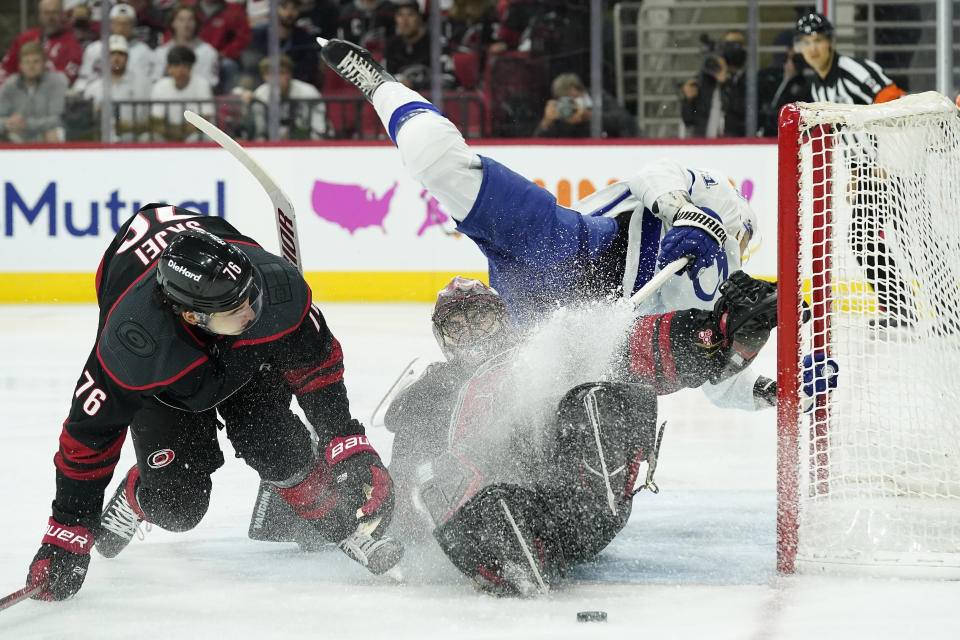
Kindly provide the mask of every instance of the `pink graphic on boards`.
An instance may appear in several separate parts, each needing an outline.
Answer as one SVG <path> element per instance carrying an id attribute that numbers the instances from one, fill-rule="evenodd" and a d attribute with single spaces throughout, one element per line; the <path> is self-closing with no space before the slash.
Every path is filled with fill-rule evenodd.
<path id="1" fill-rule="evenodd" d="M 751 201 L 754 190 L 754 185 L 753 181 L 749 179 L 745 179 L 741 185 L 740 188 L 742 194 L 747 201 Z"/>
<path id="2" fill-rule="evenodd" d="M 425 188 L 420 194 L 419 197 L 426 200 L 426 212 L 424 221 L 417 232 L 417 237 L 422 236 L 426 229 L 431 226 L 440 225 L 444 225 L 450 218 L 441 208 L 439 203 L 434 197 L 430 196 Z"/>
<path id="3" fill-rule="evenodd" d="M 372 190 L 361 185 L 338 184 L 317 180 L 314 184 L 311 201 L 314 211 L 321 218 L 332 222 L 353 233 L 359 228 L 377 226 L 383 229 L 383 222 L 389 211 L 391 202 L 397 187 L 396 181 L 388 191 L 378 198 Z"/>

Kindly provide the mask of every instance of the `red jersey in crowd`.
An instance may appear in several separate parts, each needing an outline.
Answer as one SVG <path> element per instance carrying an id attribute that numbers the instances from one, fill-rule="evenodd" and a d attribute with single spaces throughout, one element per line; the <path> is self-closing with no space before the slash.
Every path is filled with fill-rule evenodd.
<path id="1" fill-rule="evenodd" d="M 30 42 L 42 42 L 46 58 L 46 66 L 48 70 L 61 72 L 67 77 L 69 84 L 73 83 L 77 76 L 82 56 L 83 49 L 69 29 L 42 40 L 40 28 L 22 32 L 15 40 L 0 64 L 0 84 L 10 76 L 19 72 L 19 52 L 23 44 Z"/>
<path id="2" fill-rule="evenodd" d="M 216 48 L 222 57 L 238 59 L 251 40 L 252 34 L 248 16 L 244 5 L 233 3 L 225 3 L 220 10 L 208 16 L 204 13 L 202 4 L 197 3 L 200 14 L 201 24 L 198 35 L 202 39 Z"/>

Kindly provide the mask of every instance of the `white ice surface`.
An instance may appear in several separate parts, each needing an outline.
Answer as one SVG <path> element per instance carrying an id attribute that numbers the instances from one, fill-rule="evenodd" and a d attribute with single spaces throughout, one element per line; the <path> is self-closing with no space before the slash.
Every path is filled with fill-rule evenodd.
<path id="1" fill-rule="evenodd" d="M 571 582 L 539 600 L 504 600 L 483 596 L 452 573 L 402 585 L 369 575 L 336 551 L 302 554 L 294 546 L 250 541 L 245 534 L 258 480 L 221 439 L 228 463 L 215 474 L 211 508 L 197 529 L 178 535 L 155 529 L 111 561 L 94 555 L 86 583 L 76 598 L 62 603 L 24 602 L 0 613 L 0 638 L 230 638 L 423 638 L 519 638 L 796 639 L 861 638 L 875 640 L 960 638 L 960 587 L 959 583 L 801 576 L 775 576 L 775 412 L 752 414 L 712 408 L 698 392 L 685 392 L 661 400 L 660 418 L 668 421 L 657 477 L 662 493 L 638 495 L 629 527 L 592 564 L 578 569 Z M 8 594 L 21 586 L 44 529 L 54 488 L 52 459 L 73 388 L 92 343 L 97 321 L 94 306 L 0 306 L 0 591 Z M 438 356 L 429 329 L 429 306 L 324 304 L 324 313 L 344 348 L 348 387 L 354 412 L 364 422 L 403 366 L 415 355 Z M 576 611 L 600 609 L 609 613 L 607 623 L 576 623 Z M 374 444 L 387 458 L 392 438 L 383 428 L 369 431 Z M 760 363 L 761 372 L 774 372 L 772 343 Z M 117 470 L 126 470 L 134 461 L 128 444 Z"/>

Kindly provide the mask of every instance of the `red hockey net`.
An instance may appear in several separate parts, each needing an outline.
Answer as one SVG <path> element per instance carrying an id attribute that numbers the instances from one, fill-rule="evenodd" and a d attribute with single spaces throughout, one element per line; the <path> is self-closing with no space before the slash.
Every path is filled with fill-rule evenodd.
<path id="1" fill-rule="evenodd" d="M 925 93 L 880 105 L 856 106 L 821 103 L 790 105 L 781 113 L 779 137 L 778 520 L 778 569 L 783 572 L 811 569 L 960 577 L 960 370 L 960 119 L 953 103 L 937 93 Z M 804 357 L 822 352 L 838 365 L 838 387 L 807 407 L 802 385 L 824 383 L 826 375 L 804 375 Z"/>

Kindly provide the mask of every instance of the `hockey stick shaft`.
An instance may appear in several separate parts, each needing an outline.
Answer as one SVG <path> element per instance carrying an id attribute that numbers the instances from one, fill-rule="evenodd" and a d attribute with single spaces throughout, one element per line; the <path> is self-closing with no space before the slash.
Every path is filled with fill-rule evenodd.
<path id="1" fill-rule="evenodd" d="M 667 265 L 630 297 L 629 301 L 634 306 L 639 304 L 659 289 L 662 285 L 679 271 L 694 259 L 690 256 L 685 256 L 675 260 Z"/>
<path id="2" fill-rule="evenodd" d="M 195 112 L 186 109 L 184 115 L 185 119 L 231 154 L 252 174 L 267 194 L 274 208 L 281 256 L 302 272 L 303 268 L 294 208 L 290 200 L 277 183 L 249 153 L 227 134 Z"/>
<path id="3" fill-rule="evenodd" d="M 8 608 L 22 601 L 30 598 L 37 594 L 46 586 L 46 582 L 44 581 L 26 586 L 17 591 L 10 594 L 0 599 L 0 611 Z"/>

